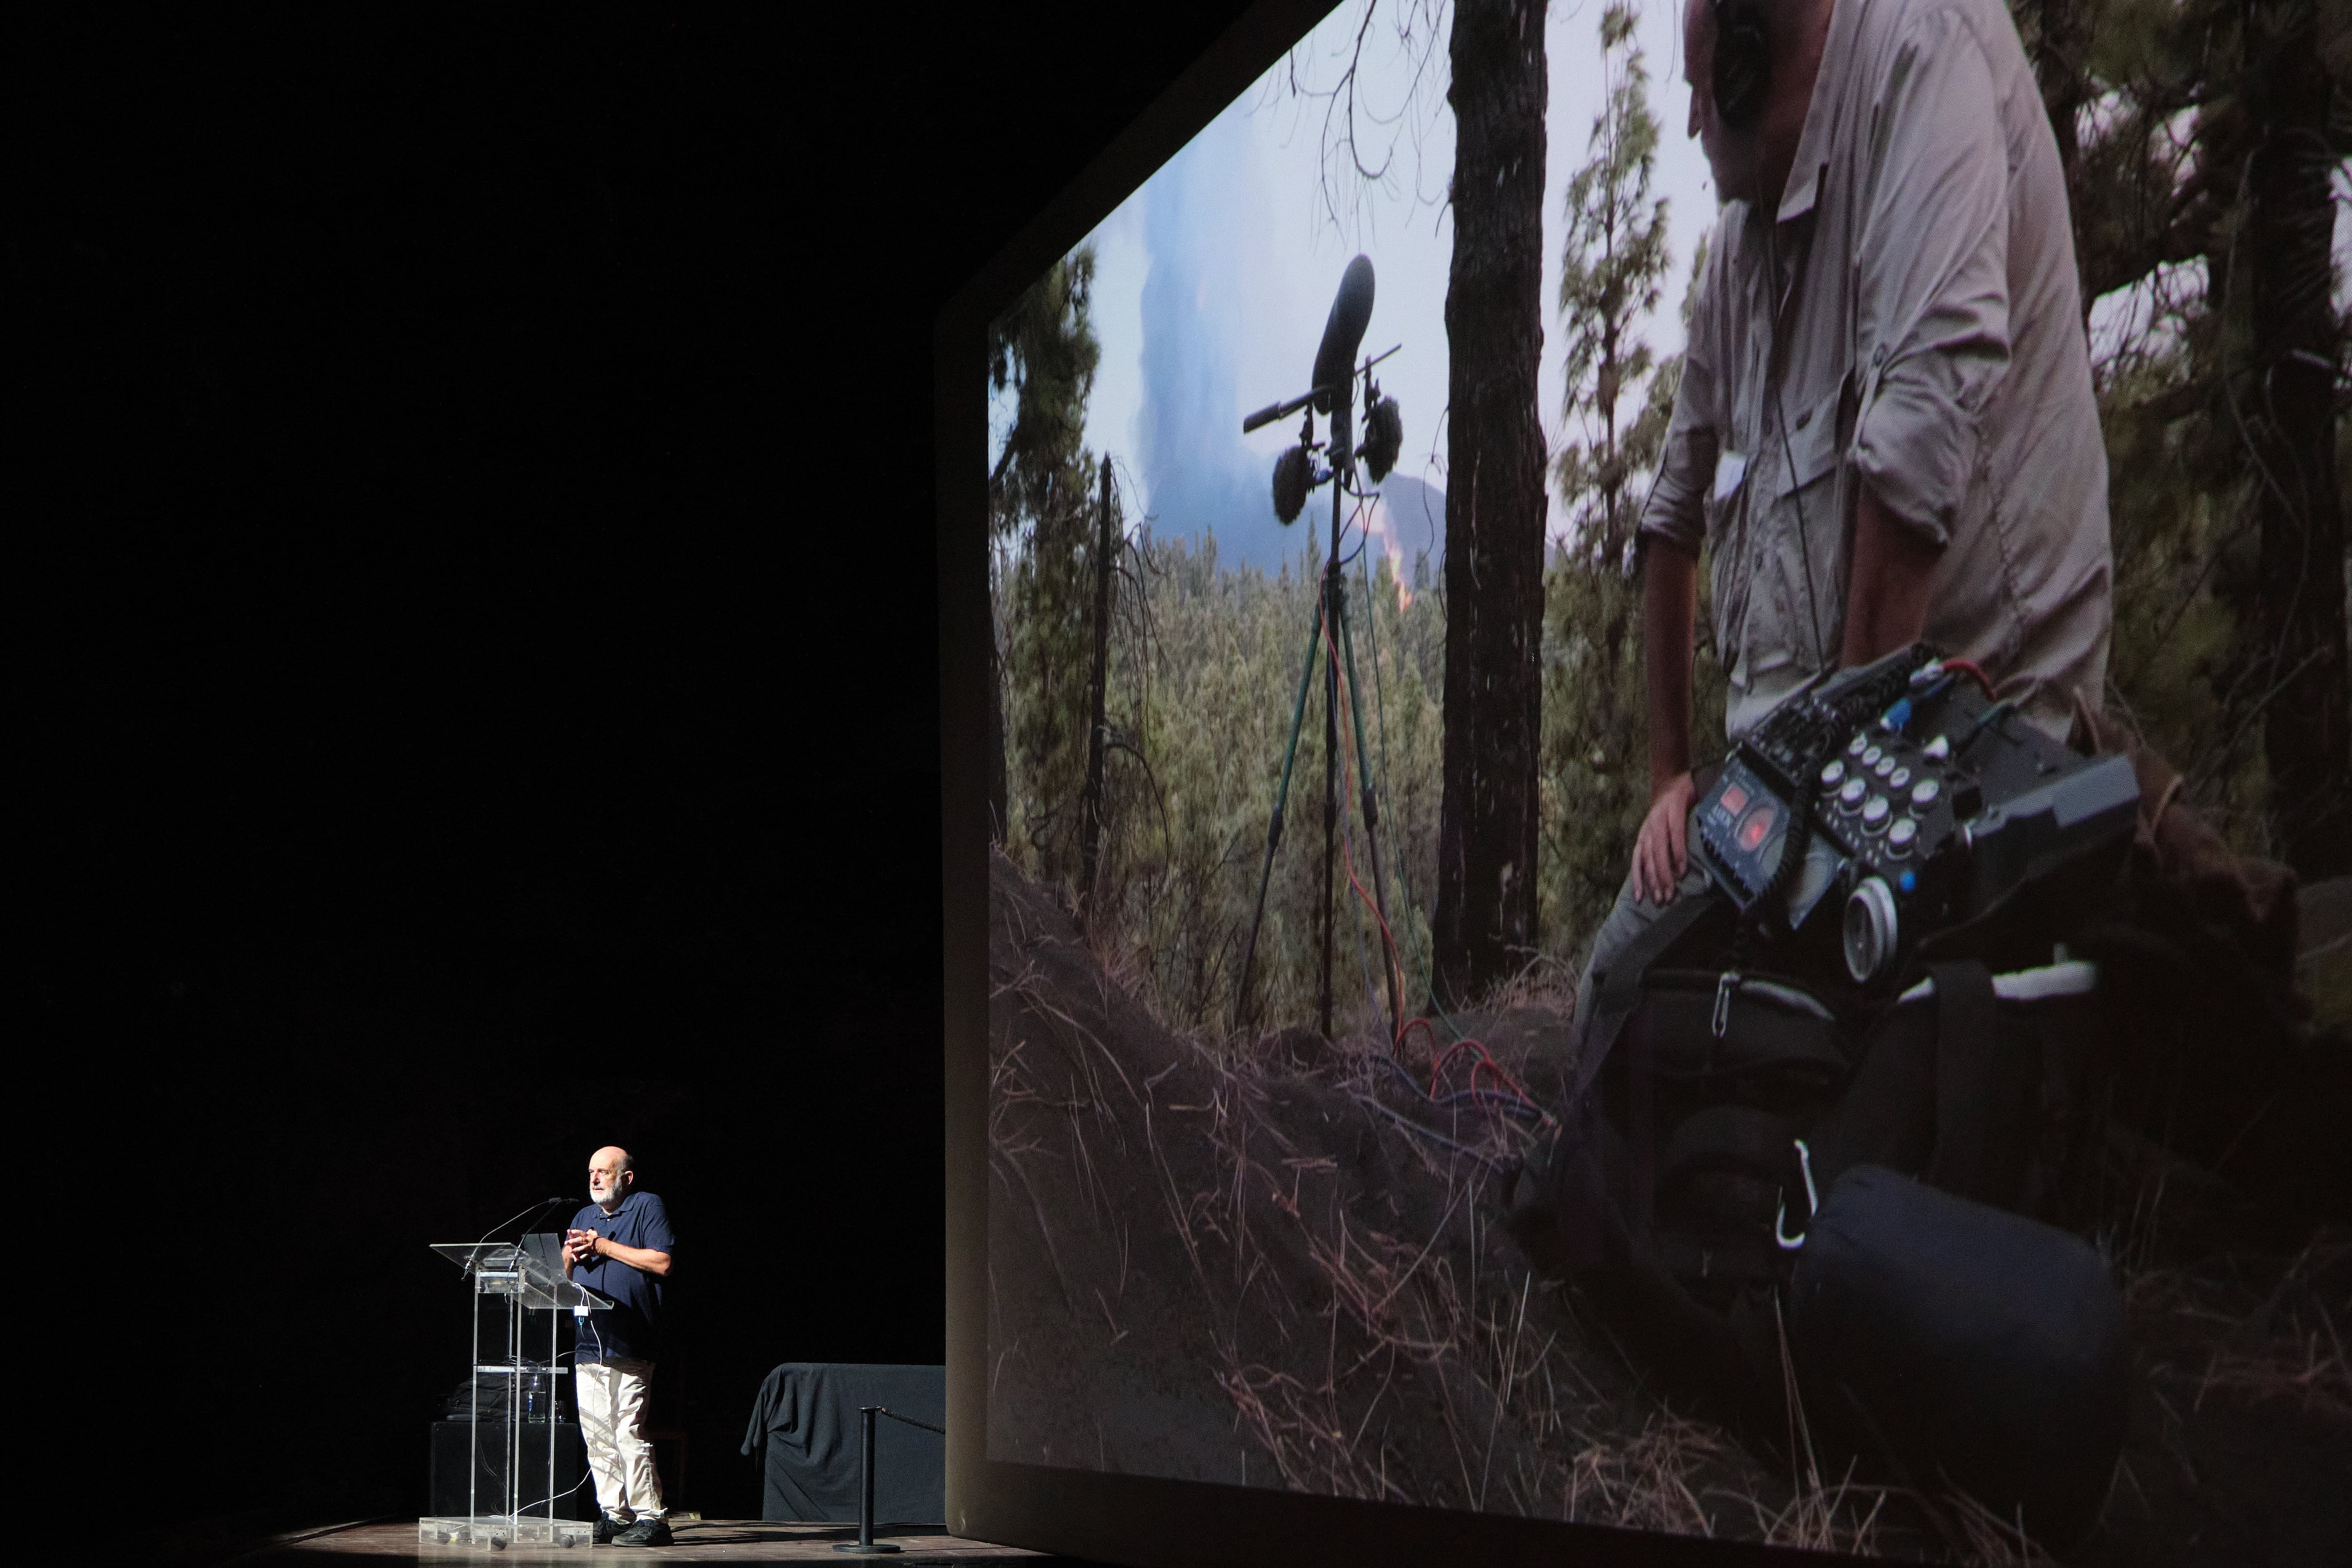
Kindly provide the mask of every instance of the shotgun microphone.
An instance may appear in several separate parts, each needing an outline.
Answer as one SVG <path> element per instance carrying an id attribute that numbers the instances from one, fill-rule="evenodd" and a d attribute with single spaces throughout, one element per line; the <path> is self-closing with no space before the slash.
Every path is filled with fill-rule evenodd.
<path id="1" fill-rule="evenodd" d="M 1374 269 L 1369 257 L 1359 254 L 1344 271 L 1315 361 L 1312 384 L 1317 411 L 1328 415 L 1351 402 L 1349 385 L 1354 358 L 1368 327 L 1374 301 Z"/>

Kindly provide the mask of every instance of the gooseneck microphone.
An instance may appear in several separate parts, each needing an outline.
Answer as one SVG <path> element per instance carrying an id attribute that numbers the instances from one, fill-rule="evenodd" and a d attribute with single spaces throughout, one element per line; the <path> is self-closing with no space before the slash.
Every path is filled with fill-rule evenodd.
<path id="1" fill-rule="evenodd" d="M 1369 324 L 1374 300 L 1374 268 L 1368 257 L 1360 254 L 1352 259 L 1344 271 L 1315 361 L 1312 384 L 1317 411 L 1328 415 L 1350 402 L 1350 378 L 1354 359 Z"/>
<path id="2" fill-rule="evenodd" d="M 517 1219 L 528 1216 L 534 1219 L 546 1209 L 554 1205 L 572 1201 L 568 1196 L 559 1195 L 540 1202 L 490 1227 L 475 1245 L 478 1247 L 492 1236 L 512 1224 Z"/>

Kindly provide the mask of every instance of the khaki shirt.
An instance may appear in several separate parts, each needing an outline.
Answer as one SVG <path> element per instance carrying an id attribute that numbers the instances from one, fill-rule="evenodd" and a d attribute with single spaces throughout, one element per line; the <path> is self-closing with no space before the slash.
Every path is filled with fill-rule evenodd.
<path id="1" fill-rule="evenodd" d="M 2017 35 L 2001 0 L 1838 0 L 1790 178 L 1774 225 L 1740 202 L 1722 211 L 1697 291 L 1682 381 L 1664 458 L 1640 527 L 1694 553 L 1707 541 L 1716 644 L 1729 667 L 1728 732 L 1736 742 L 1800 681 L 1834 661 L 1841 644 L 1857 485 L 1865 482 L 1889 515 L 1942 546 L 1930 585 L 1926 637 L 1975 661 L 2036 721 L 2063 736 L 2076 693 L 2095 710 L 2103 690 L 2112 615 L 2106 468 L 2081 316 L 2066 196 L 2053 138 Z"/>

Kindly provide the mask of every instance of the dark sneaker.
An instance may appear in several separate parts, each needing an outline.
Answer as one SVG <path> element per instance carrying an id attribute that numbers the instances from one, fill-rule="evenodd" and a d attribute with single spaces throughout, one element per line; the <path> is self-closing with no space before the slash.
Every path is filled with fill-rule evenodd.
<path id="1" fill-rule="evenodd" d="M 594 1544 L 606 1544 L 611 1542 L 617 1531 L 627 1527 L 609 1514 L 600 1512 L 593 1526 L 592 1537 Z"/>
<path id="2" fill-rule="evenodd" d="M 666 1546 L 673 1543 L 674 1537 L 665 1519 L 641 1517 L 631 1524 L 618 1531 L 612 1538 L 612 1544 L 618 1546 Z"/>

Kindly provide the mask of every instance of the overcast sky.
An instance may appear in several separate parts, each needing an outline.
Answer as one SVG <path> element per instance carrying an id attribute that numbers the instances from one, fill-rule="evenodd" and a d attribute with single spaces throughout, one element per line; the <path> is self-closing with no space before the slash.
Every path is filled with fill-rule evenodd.
<path id="1" fill-rule="evenodd" d="M 1091 451 L 1112 453 L 1129 494 L 1156 514 L 1159 531 L 1193 535 L 1213 526 L 1223 555 L 1268 565 L 1304 548 L 1303 527 L 1279 528 L 1267 498 L 1273 458 L 1296 437 L 1296 420 L 1241 436 L 1243 413 L 1304 391 L 1332 296 L 1347 261 L 1360 250 L 1375 263 L 1378 296 L 1363 351 L 1402 348 L 1377 372 L 1383 391 L 1401 401 L 1407 441 L 1399 470 L 1444 489 L 1447 351 L 1443 312 L 1453 236 L 1444 197 L 1454 158 L 1444 37 L 1402 47 L 1393 34 L 1398 0 L 1381 0 L 1360 73 L 1357 113 L 1369 161 L 1389 160 L 1385 180 L 1367 183 L 1343 168 L 1323 179 L 1326 103 L 1294 89 L 1335 85 L 1352 48 L 1362 5 L 1349 0 L 1113 213 L 1089 237 L 1098 258 L 1093 316 L 1103 351 L 1085 439 Z M 1556 311 L 1565 184 L 1584 162 L 1606 89 L 1596 34 L 1603 0 L 1550 6 L 1540 411 L 1553 451 L 1561 445 L 1563 326 Z M 1660 310 L 1641 330 L 1661 359 L 1681 348 L 1680 308 L 1695 245 L 1715 217 L 1715 195 L 1698 144 L 1684 133 L 1688 113 L 1676 0 L 1650 0 L 1637 32 L 1661 136 L 1653 194 L 1668 201 L 1670 264 Z M 1403 564 L 1426 539 L 1424 530 L 1399 523 L 1385 548 Z M 2339 208 L 2339 255 L 2352 233 L 2352 208 Z"/>

